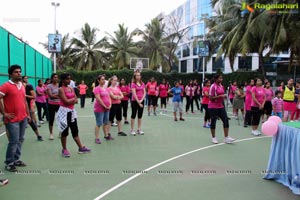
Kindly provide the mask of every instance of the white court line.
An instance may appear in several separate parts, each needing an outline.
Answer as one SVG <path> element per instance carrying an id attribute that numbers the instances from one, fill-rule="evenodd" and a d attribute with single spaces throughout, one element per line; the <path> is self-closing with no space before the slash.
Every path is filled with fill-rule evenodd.
<path id="1" fill-rule="evenodd" d="M 4 132 L 0 134 L 0 137 L 6 134 L 6 131 L 4 131 Z"/>
<path id="2" fill-rule="evenodd" d="M 226 144 L 224 143 L 221 143 L 217 144 L 211 145 L 194 150 L 184 153 L 180 155 L 176 156 L 164 161 L 150 167 L 144 170 L 140 170 L 142 171 L 142 173 L 138 173 L 132 176 L 118 184 L 111 188 L 94 199 L 95 200 L 99 200 L 103 198 L 114 191 L 131 181 L 143 174 L 145 173 L 143 172 L 149 172 L 149 171 L 162 165 L 177 159 L 188 155 L 193 153 L 211 148 L 220 146 Z M 271 136 L 263 136 L 261 137 L 257 137 L 247 138 L 239 140 L 238 140 L 234 143 L 240 142 L 259 139 L 265 138 L 269 138 Z"/>

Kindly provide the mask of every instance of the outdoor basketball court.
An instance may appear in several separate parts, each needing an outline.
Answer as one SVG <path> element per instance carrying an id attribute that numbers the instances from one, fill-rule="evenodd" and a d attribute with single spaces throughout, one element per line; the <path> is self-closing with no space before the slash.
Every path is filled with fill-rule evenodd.
<path id="1" fill-rule="evenodd" d="M 68 148 L 71 153 L 71 158 L 62 158 L 61 153 L 61 145 L 57 133 L 54 141 L 48 140 L 48 125 L 44 124 L 39 130 L 46 141 L 37 142 L 33 132 L 29 126 L 26 131 L 26 139 L 23 146 L 23 153 L 22 160 L 29 166 L 19 169 L 19 173 L 12 173 L 4 170 L 4 164 L 0 165 L 1 176 L 9 179 L 9 184 L 0 188 L 0 199 L 42 199 L 46 200 L 61 199 L 67 200 L 82 199 L 86 200 L 101 199 L 113 200 L 128 199 L 158 200 L 167 199 L 177 200 L 188 199 L 208 199 L 212 200 L 229 199 L 261 199 L 265 200 L 300 199 L 287 188 L 276 182 L 262 179 L 264 171 L 267 167 L 271 138 L 263 136 L 257 137 L 250 135 L 250 128 L 245 128 L 234 119 L 230 119 L 230 136 L 237 138 L 236 144 L 223 144 L 213 145 L 210 140 L 210 130 L 202 127 L 204 113 L 184 115 L 186 122 L 173 122 L 171 104 L 168 108 L 168 113 L 156 116 L 147 116 L 147 112 L 144 112 L 143 121 L 143 130 L 146 134 L 142 136 L 129 136 L 125 137 L 117 136 L 117 127 L 112 127 L 111 132 L 115 139 L 114 141 L 104 141 L 99 145 L 94 143 L 94 131 L 95 119 L 93 113 L 93 107 L 88 98 L 85 109 L 81 109 L 77 106 L 80 137 L 83 143 L 93 151 L 88 154 L 77 154 L 77 148 L 71 136 L 68 137 Z M 0 138 L 0 159 L 4 161 L 7 142 L 7 137 L 3 134 Z M 217 136 L 220 142 L 223 141 L 222 123 L 217 121 Z M 123 125 L 124 132 L 129 133 L 131 125 Z"/>

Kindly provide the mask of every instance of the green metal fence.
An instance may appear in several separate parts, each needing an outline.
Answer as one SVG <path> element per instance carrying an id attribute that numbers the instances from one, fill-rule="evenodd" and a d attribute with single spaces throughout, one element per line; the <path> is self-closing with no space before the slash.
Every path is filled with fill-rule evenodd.
<path id="1" fill-rule="evenodd" d="M 41 79 L 44 80 L 50 77 L 52 73 L 52 61 L 47 57 L 37 51 L 27 44 L 21 41 L 16 37 L 0 26 L 0 85 L 7 81 L 9 79 L 8 74 L 8 68 L 10 65 L 17 64 L 22 67 L 22 75 L 26 75 L 29 79 L 29 83 L 35 87 L 37 84 L 37 80 Z"/>

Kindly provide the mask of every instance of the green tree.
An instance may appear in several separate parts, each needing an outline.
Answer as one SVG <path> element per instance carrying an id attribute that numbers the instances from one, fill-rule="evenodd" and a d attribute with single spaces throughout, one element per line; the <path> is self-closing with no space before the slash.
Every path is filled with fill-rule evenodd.
<path id="1" fill-rule="evenodd" d="M 119 30 L 115 31 L 114 35 L 108 34 L 109 36 L 108 43 L 107 41 L 106 47 L 112 56 L 112 62 L 113 68 L 121 69 L 125 68 L 129 68 L 130 64 L 130 58 L 133 57 L 137 57 L 138 55 L 139 49 L 133 41 L 133 36 L 135 35 L 129 32 L 128 33 L 128 28 L 124 27 L 124 24 L 119 24 L 118 26 Z"/>
<path id="2" fill-rule="evenodd" d="M 81 29 L 79 33 L 77 39 L 76 37 L 71 40 L 72 42 L 72 48 L 71 53 L 73 65 L 75 69 L 80 70 L 91 70 L 102 69 L 108 67 L 110 63 L 109 64 L 110 59 L 110 55 L 104 51 L 104 49 L 106 42 L 106 36 L 101 39 L 97 41 L 97 33 L 98 29 L 94 28 L 91 28 L 89 24 L 87 22 Z"/>

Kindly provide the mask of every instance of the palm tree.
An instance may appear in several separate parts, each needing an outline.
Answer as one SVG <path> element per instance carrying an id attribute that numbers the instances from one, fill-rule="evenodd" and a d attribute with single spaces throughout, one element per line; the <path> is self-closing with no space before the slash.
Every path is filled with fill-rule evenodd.
<path id="1" fill-rule="evenodd" d="M 76 70 L 92 70 L 101 69 L 106 67 L 110 57 L 107 53 L 103 51 L 103 49 L 106 43 L 106 39 L 105 37 L 100 40 L 97 41 L 96 34 L 98 30 L 99 29 L 93 28 L 92 29 L 88 23 L 86 23 L 81 29 L 78 35 L 78 38 L 73 38 L 72 41 L 72 48 L 71 55 L 73 60 L 73 64 Z"/>
<path id="2" fill-rule="evenodd" d="M 138 55 L 139 49 L 133 41 L 133 34 L 128 32 L 128 28 L 125 28 L 123 23 L 118 25 L 119 30 L 118 30 L 114 32 L 114 36 L 108 33 L 109 37 L 109 41 L 106 45 L 107 50 L 109 51 L 112 57 L 112 64 L 114 68 L 120 69 L 125 68 L 129 68 L 130 64 L 130 58 L 133 57 L 137 57 Z"/>
<path id="3" fill-rule="evenodd" d="M 164 71 L 169 71 L 171 67 L 168 61 L 168 51 L 170 51 L 169 47 L 170 43 L 167 38 L 167 37 L 164 36 L 164 25 L 160 23 L 160 21 L 156 18 L 151 20 L 151 23 L 147 24 L 146 25 L 146 29 L 145 31 L 137 30 L 136 33 L 143 36 L 143 40 L 140 45 L 144 47 L 141 53 L 143 57 L 149 57 L 149 68 L 153 70 L 154 70 L 158 69 L 159 65 L 160 67 L 161 65 Z"/>

